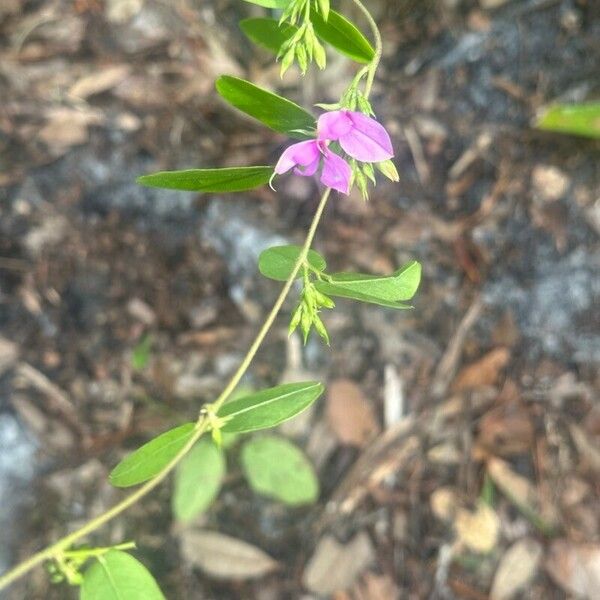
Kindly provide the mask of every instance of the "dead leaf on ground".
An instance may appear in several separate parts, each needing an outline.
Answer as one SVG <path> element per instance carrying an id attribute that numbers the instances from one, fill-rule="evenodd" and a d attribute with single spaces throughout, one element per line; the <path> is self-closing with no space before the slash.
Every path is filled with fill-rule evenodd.
<path id="1" fill-rule="evenodd" d="M 302 581 L 304 586 L 312 592 L 323 595 L 330 595 L 336 591 L 348 589 L 373 561 L 374 557 L 374 551 L 370 539 L 366 533 L 362 532 L 357 534 L 347 544 L 341 544 L 331 536 L 325 536 L 319 542 L 305 569 Z"/>
<path id="2" fill-rule="evenodd" d="M 595 445 L 588 437 L 586 433 L 582 428 L 575 424 L 570 424 L 569 430 L 574 443 L 581 458 L 590 469 L 596 472 L 600 472 L 600 448 Z"/>
<path id="3" fill-rule="evenodd" d="M 535 576 L 542 558 L 543 550 L 540 543 L 530 538 L 523 538 L 514 543 L 504 554 L 495 573 L 490 594 L 490 600 L 510 600 L 527 587 L 530 582 Z"/>
<path id="4" fill-rule="evenodd" d="M 329 387 L 326 409 L 328 422 L 341 443 L 356 446 L 363 447 L 378 433 L 379 427 L 373 409 L 359 387 L 350 380 L 340 379 L 333 382 Z"/>
<path id="5" fill-rule="evenodd" d="M 83 144 L 88 141 L 88 126 L 97 125 L 104 123 L 104 118 L 101 112 L 91 109 L 81 110 L 64 107 L 48 110 L 45 116 L 49 120 L 39 131 L 37 135 L 38 139 L 47 145 L 55 158 L 65 154 L 71 147 Z"/>
<path id="6" fill-rule="evenodd" d="M 257 579 L 272 572 L 278 568 L 278 563 L 270 556 L 260 549 L 244 541 L 213 531 L 189 529 L 182 532 L 181 537 L 181 550 L 183 558 L 189 563 L 200 568 L 209 575 L 218 579 L 232 579 L 236 580 L 249 579 Z"/>
<path id="7" fill-rule="evenodd" d="M 353 596 L 354 600 L 397 600 L 399 597 L 399 591 L 392 578 L 386 575 L 379 575 L 368 571 L 364 576 L 362 581 L 356 585 L 353 591 Z"/>
<path id="8" fill-rule="evenodd" d="M 97 69 L 83 77 L 73 84 L 69 90 L 68 94 L 73 97 L 85 99 L 91 96 L 108 91 L 125 79 L 131 70 L 131 66 L 124 64 L 120 64 Z"/>
<path id="9" fill-rule="evenodd" d="M 8 369 L 12 367 L 15 363 L 19 353 L 18 347 L 16 344 L 5 338 L 0 336 L 0 376 L 4 374 Z"/>
<path id="10" fill-rule="evenodd" d="M 552 579 L 567 592 L 591 600 L 597 600 L 600 596 L 600 544 L 575 544 L 563 538 L 552 542 L 545 564 L 545 568 Z"/>
<path id="11" fill-rule="evenodd" d="M 500 347 L 492 350 L 475 362 L 464 367 L 457 376 L 452 386 L 454 392 L 481 387 L 494 385 L 497 381 L 501 371 L 508 363 L 510 359 L 510 351 L 504 347 Z"/>
<path id="12" fill-rule="evenodd" d="M 508 463 L 498 458 L 490 458 L 487 462 L 487 472 L 497 486 L 502 492 L 522 513 L 529 521 L 544 533 L 550 533 L 555 529 L 557 522 L 557 515 L 555 509 L 550 505 L 542 503 L 534 485 L 526 478 L 514 472 Z"/>
<path id="13" fill-rule="evenodd" d="M 484 450 L 499 456 L 507 456 L 526 453 L 530 451 L 534 442 L 534 428 L 529 412 L 519 400 L 519 394 L 514 383 L 508 381 L 498 399 L 498 405 L 486 412 L 479 422 L 477 442 Z"/>
<path id="14" fill-rule="evenodd" d="M 495 511 L 488 505 L 480 501 L 473 511 L 461 508 L 457 511 L 454 525 L 458 540 L 462 544 L 472 551 L 478 553 L 485 554 L 493 550 L 497 543 L 500 529 L 500 521 Z"/>

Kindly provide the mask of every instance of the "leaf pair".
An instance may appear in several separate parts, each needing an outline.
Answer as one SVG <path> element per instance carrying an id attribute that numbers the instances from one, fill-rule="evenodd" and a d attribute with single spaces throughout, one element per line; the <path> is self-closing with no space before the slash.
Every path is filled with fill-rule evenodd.
<path id="1" fill-rule="evenodd" d="M 316 126 L 316 121 L 313 115 L 289 100 L 242 79 L 229 76 L 221 76 L 216 83 L 217 92 L 235 108 L 256 119 L 275 131 L 300 139 L 310 137 Z M 139 177 L 136 181 L 143 186 L 207 193 L 225 193 L 245 191 L 267 184 L 274 172 L 273 166 L 251 166 L 213 169 L 199 169 L 159 172 Z"/>
<path id="2" fill-rule="evenodd" d="M 303 411 L 323 393 L 323 385 L 317 382 L 282 384 L 226 403 L 218 413 L 218 417 L 228 419 L 221 431 L 232 433 L 248 432 L 273 427 L 293 417 Z M 195 432 L 195 423 L 187 423 L 163 433 L 147 443 L 121 461 L 110 474 L 110 482 L 117 487 L 127 487 L 141 483 L 154 477 L 170 463 L 191 439 Z M 215 466 L 215 473 L 219 473 L 219 468 Z M 219 460 L 215 458 L 214 465 Z"/>
<path id="3" fill-rule="evenodd" d="M 318 291 L 325 295 L 350 299 L 400 309 L 411 308 L 402 302 L 412 299 L 417 290 L 420 282 L 421 272 L 421 265 L 416 261 L 411 261 L 393 274 L 388 276 L 372 275 L 356 273 L 337 273 L 330 275 L 325 275 L 326 262 L 323 256 L 311 249 L 306 259 L 309 267 L 320 275 L 314 284 Z M 279 281 L 285 281 L 292 271 L 301 251 L 299 246 L 290 245 L 270 248 L 262 252 L 259 258 L 259 270 L 264 276 Z M 302 275 L 301 271 L 298 276 Z"/>
<path id="4" fill-rule="evenodd" d="M 343 54 L 359 63 L 366 64 L 373 60 L 375 52 L 371 44 L 355 25 L 336 11 L 330 10 L 327 21 L 316 11 L 311 12 L 311 22 L 318 37 Z M 281 48 L 296 32 L 297 28 L 288 24 L 279 25 L 278 20 L 267 18 L 251 18 L 240 22 L 241 29 L 250 40 L 266 49 L 278 54 Z"/>

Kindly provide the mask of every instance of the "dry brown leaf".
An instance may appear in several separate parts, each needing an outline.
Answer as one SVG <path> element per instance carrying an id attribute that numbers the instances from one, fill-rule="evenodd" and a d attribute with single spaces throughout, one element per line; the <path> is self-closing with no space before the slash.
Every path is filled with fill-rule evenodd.
<path id="1" fill-rule="evenodd" d="M 586 433 L 582 428 L 575 424 L 570 424 L 569 430 L 574 443 L 580 456 L 589 468 L 596 472 L 600 472 L 600 450 L 588 437 Z"/>
<path id="2" fill-rule="evenodd" d="M 526 453 L 531 450 L 534 442 L 534 427 L 528 411 L 518 402 L 510 402 L 512 403 L 491 409 L 481 418 L 478 429 L 477 443 L 487 451 L 499 456 L 507 456 Z"/>
<path id="3" fill-rule="evenodd" d="M 244 541 L 214 531 L 188 529 L 181 532 L 181 550 L 183 558 L 189 563 L 200 568 L 206 573 L 214 578 L 239 580 L 260 578 L 278 568 L 278 563 L 270 556 L 258 548 Z"/>
<path id="4" fill-rule="evenodd" d="M 552 542 L 545 564 L 545 568 L 552 579 L 567 592 L 591 600 L 598 600 L 600 596 L 600 544 L 575 544 L 563 538 Z"/>
<path id="5" fill-rule="evenodd" d="M 481 387 L 494 385 L 497 381 L 501 371 L 508 363 L 510 359 L 510 351 L 504 347 L 500 347 L 492 350 L 475 362 L 464 367 L 457 376 L 452 386 L 453 391 L 461 391 Z"/>
<path id="6" fill-rule="evenodd" d="M 480 501 L 474 511 L 470 511 L 462 508 L 457 511 L 454 525 L 459 542 L 463 544 L 474 552 L 485 554 L 489 552 L 495 547 L 498 540 L 500 526 L 500 522 L 498 517 L 494 510 L 488 505 Z"/>
<path id="7" fill-rule="evenodd" d="M 340 379 L 335 381 L 330 385 L 327 400 L 326 410 L 328 422 L 341 443 L 363 447 L 378 433 L 379 427 L 373 409 L 359 387 L 350 380 Z"/>
<path id="8" fill-rule="evenodd" d="M 380 575 L 370 572 L 366 572 L 363 579 L 354 589 L 354 596 L 355 600 L 396 600 L 399 596 L 399 592 L 393 580 L 388 575 Z"/>
<path id="9" fill-rule="evenodd" d="M 86 143 L 88 139 L 88 126 L 104 123 L 104 116 L 98 111 L 89 109 L 81 110 L 63 107 L 50 110 L 45 116 L 49 121 L 38 131 L 38 139 L 49 147 L 55 157 L 64 154 L 70 147 Z"/>
<path id="10" fill-rule="evenodd" d="M 93 71 L 93 72 L 81 78 L 71 86 L 68 92 L 70 96 L 85 99 L 89 97 L 109 90 L 125 79 L 131 70 L 130 66 L 122 64 L 120 65 L 114 65 Z"/>
<path id="11" fill-rule="evenodd" d="M 319 542 L 304 571 L 302 582 L 305 587 L 316 594 L 329 595 L 337 591 L 348 589 L 373 561 L 374 557 L 374 551 L 370 540 L 366 533 L 360 532 L 346 544 L 341 544 L 331 536 L 325 536 Z"/>
<path id="12" fill-rule="evenodd" d="M 543 553 L 541 545 L 536 541 L 530 538 L 523 538 L 516 542 L 506 551 L 501 560 L 495 574 L 490 594 L 490 600 L 510 600 L 522 590 L 526 589 L 529 583 L 536 575 Z"/>
<path id="13" fill-rule="evenodd" d="M 15 364 L 19 352 L 16 344 L 5 338 L 0 336 L 0 377 L 10 368 Z"/>
<path id="14" fill-rule="evenodd" d="M 508 463 L 498 458 L 490 458 L 487 463 L 487 472 L 494 482 L 510 501 L 514 503 L 529 520 L 538 528 L 546 532 L 553 529 L 557 521 L 556 511 L 549 505 L 542 506 L 535 487 L 530 481 L 513 471 Z"/>

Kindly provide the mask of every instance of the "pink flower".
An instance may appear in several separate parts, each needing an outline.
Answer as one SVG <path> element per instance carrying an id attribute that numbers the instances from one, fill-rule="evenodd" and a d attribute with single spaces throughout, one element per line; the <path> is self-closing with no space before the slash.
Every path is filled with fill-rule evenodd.
<path id="1" fill-rule="evenodd" d="M 284 151 L 275 167 L 275 173 L 280 175 L 292 169 L 296 175 L 311 176 L 315 174 L 319 167 L 322 158 L 323 160 L 323 168 L 320 180 L 324 185 L 347 195 L 349 194 L 350 182 L 352 175 L 351 168 L 345 160 L 328 149 L 327 144 L 324 140 L 316 139 L 293 144 Z"/>
<path id="2" fill-rule="evenodd" d="M 362 162 L 381 162 L 392 158 L 394 154 L 390 136 L 382 125 L 375 120 L 362 113 L 345 110 L 326 112 L 318 118 L 317 138 L 321 140 L 339 141 L 341 147 L 351 157 Z"/>
<path id="3" fill-rule="evenodd" d="M 352 170 L 347 161 L 330 150 L 328 146 L 331 141 L 338 141 L 343 150 L 351 157 L 362 162 L 381 162 L 393 158 L 393 150 L 390 138 L 384 127 L 375 120 L 362 113 L 345 110 L 326 112 L 318 120 L 317 139 L 296 143 L 286 149 L 281 156 L 275 168 L 275 174 L 281 175 L 291 170 L 297 175 L 312 176 L 317 172 L 322 160 L 323 166 L 320 181 L 326 186 L 348 195 L 352 178 Z"/>

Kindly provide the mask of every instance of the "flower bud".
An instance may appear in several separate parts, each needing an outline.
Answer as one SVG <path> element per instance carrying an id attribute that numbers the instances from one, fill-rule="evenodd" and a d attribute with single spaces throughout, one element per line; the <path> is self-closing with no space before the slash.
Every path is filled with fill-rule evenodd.
<path id="1" fill-rule="evenodd" d="M 385 176 L 389 179 L 394 182 L 398 182 L 400 179 L 398 172 L 394 164 L 391 160 L 386 160 L 375 164 L 376 168 Z"/>

